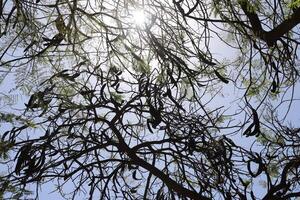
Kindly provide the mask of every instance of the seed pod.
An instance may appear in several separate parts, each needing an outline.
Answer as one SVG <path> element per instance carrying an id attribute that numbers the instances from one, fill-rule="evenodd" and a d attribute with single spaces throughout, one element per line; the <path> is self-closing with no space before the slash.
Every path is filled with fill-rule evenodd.
<path id="1" fill-rule="evenodd" d="M 227 84 L 230 82 L 218 72 L 219 71 L 214 70 L 215 73 L 218 78 L 223 82 Z"/>

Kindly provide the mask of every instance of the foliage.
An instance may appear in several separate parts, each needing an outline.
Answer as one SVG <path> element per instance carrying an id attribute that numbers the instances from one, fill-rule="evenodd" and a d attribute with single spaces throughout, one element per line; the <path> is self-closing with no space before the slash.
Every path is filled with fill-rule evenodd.
<path id="1" fill-rule="evenodd" d="M 57 182 L 57 192 L 67 199 L 76 199 L 76 194 L 84 194 L 84 198 L 95 199 L 289 199 L 299 197 L 300 137 L 300 128 L 287 123 L 279 113 L 281 107 L 274 106 L 277 101 L 281 104 L 288 100 L 292 103 L 299 76 L 299 35 L 300 9 L 297 1 L 252 1 L 248 0 L 230 1 L 186 1 L 153 0 L 135 1 L 122 0 L 118 1 L 94 0 L 90 1 L 70 0 L 53 1 L 40 0 L 36 1 L 0 1 L 1 75 L 2 86 L 13 81 L 15 91 L 30 95 L 21 110 L 8 109 L 0 112 L 3 131 L 1 135 L 0 154 L 6 161 L 1 165 L 12 166 L 0 180 L 3 188 L 0 192 L 14 192 L 20 199 L 34 183 L 38 188 L 46 182 L 53 181 Z M 142 10 L 145 15 L 144 23 L 136 23 L 133 17 L 136 10 Z M 258 183 L 260 179 L 266 187 L 257 193 Z M 67 195 L 63 190 L 71 185 L 73 191 Z M 234 51 L 238 52 L 235 58 L 227 53 Z M 225 45 L 224 49 L 214 46 L 215 43 Z"/>
<path id="2" fill-rule="evenodd" d="M 298 0 L 295 0 L 291 1 L 291 3 L 289 5 L 290 8 L 298 8 L 300 5 L 300 1 Z"/>

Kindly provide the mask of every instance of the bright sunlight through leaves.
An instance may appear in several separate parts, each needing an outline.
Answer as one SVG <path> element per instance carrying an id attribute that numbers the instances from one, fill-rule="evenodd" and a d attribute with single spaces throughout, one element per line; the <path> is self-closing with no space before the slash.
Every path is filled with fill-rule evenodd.
<path id="1" fill-rule="evenodd" d="M 133 23 L 137 25 L 139 27 L 143 26 L 145 24 L 146 20 L 146 15 L 144 11 L 145 10 L 140 9 L 136 9 L 132 11 L 132 19 Z"/>

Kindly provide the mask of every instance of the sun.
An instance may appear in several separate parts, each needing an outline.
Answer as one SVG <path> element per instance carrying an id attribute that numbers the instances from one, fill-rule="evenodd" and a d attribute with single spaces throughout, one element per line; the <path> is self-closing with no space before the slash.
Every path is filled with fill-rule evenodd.
<path id="1" fill-rule="evenodd" d="M 142 9 L 136 9 L 131 12 L 132 17 L 132 21 L 136 26 L 141 27 L 146 23 L 146 15 L 144 10 Z"/>

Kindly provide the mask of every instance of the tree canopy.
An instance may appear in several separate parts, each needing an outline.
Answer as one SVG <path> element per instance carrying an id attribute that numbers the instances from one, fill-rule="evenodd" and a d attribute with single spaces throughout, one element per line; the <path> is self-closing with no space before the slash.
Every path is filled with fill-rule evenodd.
<path id="1" fill-rule="evenodd" d="M 19 95 L 19 106 L 6 106 L 1 109 L 1 135 L 0 150 L 2 175 L 0 179 L 2 199 L 11 193 L 17 193 L 14 198 L 30 194 L 27 190 L 34 185 L 38 188 L 34 193 L 37 199 L 40 185 L 53 182 L 57 192 L 67 199 L 75 199 L 80 193 L 86 199 L 262 199 L 294 199 L 300 196 L 300 127 L 288 121 L 287 117 L 295 100 L 297 84 L 299 80 L 300 0 L 253 1 L 249 0 L 204 1 L 194 0 L 90 0 L 68 0 L 4 1 L 0 0 L 0 76 L 1 86 Z M 1 92 L 1 99 L 14 98 L 7 92 Z M 66 194 L 65 189 L 71 187 L 72 191 Z"/>

